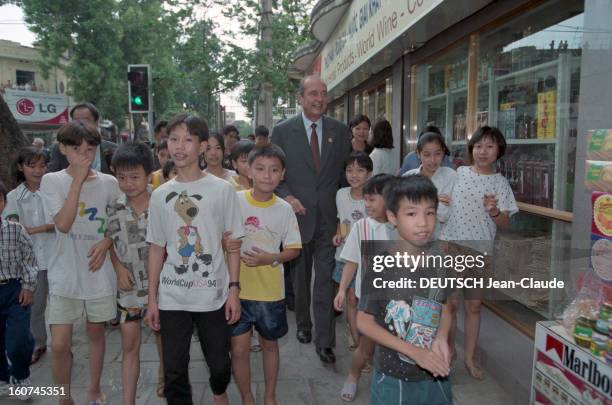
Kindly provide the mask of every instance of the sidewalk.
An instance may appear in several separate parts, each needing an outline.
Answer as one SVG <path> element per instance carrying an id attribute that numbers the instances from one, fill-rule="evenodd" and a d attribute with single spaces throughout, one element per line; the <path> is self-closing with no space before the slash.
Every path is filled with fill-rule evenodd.
<path id="1" fill-rule="evenodd" d="M 343 318 L 339 318 L 337 324 L 337 364 L 333 367 L 323 366 L 316 353 L 312 344 L 302 345 L 295 339 L 295 318 L 293 312 L 288 312 L 290 329 L 288 335 L 280 341 L 281 359 L 277 396 L 279 404 L 303 405 L 323 405 L 346 404 L 338 396 L 350 365 L 350 353 L 347 348 Z M 493 405 L 513 404 L 511 395 L 503 391 L 497 383 L 489 378 L 481 383 L 471 379 L 463 367 L 461 352 L 455 364 L 456 369 L 451 376 L 453 384 L 454 403 L 458 405 L 486 404 Z M 141 351 L 141 373 L 139 381 L 137 404 L 158 405 L 166 402 L 156 396 L 158 357 L 153 335 L 148 328 L 143 328 L 143 337 Z M 107 347 L 102 385 L 102 390 L 107 396 L 109 405 L 121 404 L 121 337 L 118 329 L 107 330 Z M 85 404 L 88 379 L 87 343 L 83 323 L 75 327 L 73 349 L 75 362 L 72 374 L 72 391 L 77 405 Z M 208 375 L 198 342 L 192 341 L 190 375 L 194 396 L 194 404 L 211 404 L 212 394 L 208 386 Z M 52 385 L 51 360 L 52 356 L 49 351 L 32 369 L 32 384 L 36 386 Z M 253 388 L 258 404 L 263 404 L 263 386 L 262 353 L 252 353 Z M 368 404 L 370 375 L 363 375 L 354 404 L 359 405 Z M 241 404 L 237 387 L 232 383 L 229 389 L 230 404 Z M 36 399 L 25 403 L 40 404 L 55 404 L 58 400 Z M 1 403 L 9 405 L 24 403 L 20 401 L 3 399 Z"/>

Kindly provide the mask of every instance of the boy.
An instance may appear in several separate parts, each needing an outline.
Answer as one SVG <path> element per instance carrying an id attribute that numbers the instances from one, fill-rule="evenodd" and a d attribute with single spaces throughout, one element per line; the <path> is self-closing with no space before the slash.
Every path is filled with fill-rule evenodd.
<path id="1" fill-rule="evenodd" d="M 49 297 L 49 321 L 52 337 L 54 384 L 70 384 L 72 364 L 71 346 L 73 326 L 85 312 L 89 343 L 90 383 L 87 396 L 89 403 L 102 404 L 106 399 L 100 388 L 105 349 L 105 322 L 116 318 L 116 276 L 109 256 L 107 252 L 112 243 L 104 234 L 108 219 L 106 209 L 119 192 L 116 178 L 91 169 L 101 137 L 97 129 L 82 121 L 73 121 L 60 128 L 57 137 L 60 152 L 67 158 L 69 166 L 61 171 L 47 174 L 43 177 L 40 188 L 46 215 L 55 224 L 56 234 L 53 250 L 57 254 L 51 255 L 48 265 Z M 62 399 L 59 403 L 70 404 L 71 399 Z"/>
<path id="2" fill-rule="evenodd" d="M 446 378 L 450 371 L 450 356 L 447 340 L 451 321 L 450 314 L 441 291 L 432 289 L 375 290 L 368 282 L 364 282 L 357 320 L 359 330 L 377 344 L 375 359 L 375 370 L 372 380 L 370 404 L 452 404 L 451 382 Z M 396 227 L 408 254 L 419 255 L 427 248 L 436 224 L 437 190 L 429 179 L 420 174 L 404 178 L 398 178 L 385 187 L 384 196 L 389 221 Z M 414 318 L 428 312 L 415 310 L 415 308 L 426 308 L 432 313 L 417 324 Z M 414 332 L 423 342 L 411 339 Z M 405 269 L 398 269 L 395 275 L 405 274 Z M 387 269 L 381 277 L 391 277 Z M 431 272 L 431 269 L 415 269 L 423 271 Z M 412 324 L 405 319 L 409 316 Z M 437 331 L 435 325 L 438 320 Z"/>
<path id="3" fill-rule="evenodd" d="M 146 232 L 148 220 L 148 208 L 151 191 L 149 185 L 154 162 L 150 149 L 145 143 L 128 142 L 119 146 L 114 155 L 111 166 L 116 174 L 121 195 L 113 201 L 107 209 L 109 219 L 105 235 L 113 241 L 114 249 L 110 254 L 117 276 L 118 295 L 117 304 L 117 319 L 119 323 L 122 337 L 122 366 L 123 404 L 135 404 L 136 390 L 140 369 L 139 353 L 141 338 L 140 320 L 144 318 L 146 308 L 148 289 L 147 260 L 149 247 L 146 241 Z M 160 378 L 162 368 L 160 364 Z"/>
<path id="4" fill-rule="evenodd" d="M 352 226 L 339 258 L 345 262 L 342 272 L 338 292 L 334 300 L 335 309 L 342 310 L 347 290 L 355 279 L 354 288 L 356 300 L 361 297 L 362 267 L 361 262 L 361 242 L 365 240 L 392 240 L 397 239 L 397 232 L 388 221 L 385 203 L 382 195 L 385 185 L 396 177 L 388 174 L 379 174 L 369 179 L 363 187 L 366 211 L 368 216 L 359 220 Z M 341 397 L 344 401 L 352 401 L 355 397 L 357 390 L 357 386 L 361 373 L 367 366 L 367 362 L 372 356 L 374 348 L 373 342 L 366 336 L 361 336 L 357 348 L 353 351 L 351 370 L 342 388 Z"/>
<path id="5" fill-rule="evenodd" d="M 229 177 L 229 181 L 234 187 L 236 191 L 246 190 L 251 188 L 251 182 L 249 178 L 249 172 L 248 155 L 254 147 L 254 143 L 249 140 L 241 140 L 234 145 L 230 154 L 232 165 L 237 174 L 237 175 Z"/>
<path id="6" fill-rule="evenodd" d="M 165 182 L 163 175 L 163 169 L 166 163 L 169 159 L 168 150 L 167 139 L 162 139 L 159 143 L 157 147 L 157 158 L 159 162 L 160 168 L 154 172 L 151 177 L 151 182 L 153 189 L 155 189 Z"/>
<path id="7" fill-rule="evenodd" d="M 188 372 L 190 344 L 194 323 L 197 329 L 200 343 L 210 371 L 210 382 L 215 404 L 228 404 L 226 389 L 231 378 L 230 345 L 230 326 L 240 318 L 239 284 L 240 251 L 227 252 L 227 264 L 221 245 L 223 232 L 230 231 L 234 240 L 244 236 L 237 194 L 228 182 L 202 172 L 198 167 L 199 156 L 206 150 L 209 132 L 206 123 L 197 117 L 181 113 L 168 124 L 168 149 L 177 169 L 177 177 L 154 190 L 150 202 L 147 240 L 150 244 L 148 265 L 149 290 L 146 320 L 151 329 L 161 331 L 165 384 L 164 394 L 169 404 L 192 404 L 192 398 Z"/>
<path id="8" fill-rule="evenodd" d="M 240 192 L 239 197 L 246 235 L 242 247 L 240 279 L 243 288 L 240 293 L 241 305 L 241 317 L 232 329 L 232 369 L 244 404 L 253 405 L 255 401 L 251 389 L 250 366 L 250 342 L 253 326 L 258 333 L 263 352 L 265 383 L 264 404 L 276 404 L 275 394 L 279 363 L 278 340 L 288 332 L 284 291 L 284 283 L 282 263 L 292 260 L 300 254 L 301 240 L 296 216 L 288 203 L 274 195 L 274 191 L 283 177 L 285 168 L 285 154 L 276 144 L 253 149 L 248 156 L 250 178 L 253 182 L 253 189 Z M 282 242 L 283 250 L 278 249 Z"/>
<path id="9" fill-rule="evenodd" d="M 38 269 L 32 243 L 24 228 L 19 223 L 11 222 L 0 217 L 0 244 L 1 248 L 0 257 L 0 397 L 9 395 L 9 387 L 31 387 L 29 367 L 34 348 L 34 341 L 30 331 L 30 311 L 37 278 Z M 7 191 L 4 184 L 0 182 L 0 215 L 4 209 L 6 201 Z M 18 395 L 19 399 L 25 400 L 30 398 L 26 395 Z M 10 367 L 6 359 L 10 360 Z"/>

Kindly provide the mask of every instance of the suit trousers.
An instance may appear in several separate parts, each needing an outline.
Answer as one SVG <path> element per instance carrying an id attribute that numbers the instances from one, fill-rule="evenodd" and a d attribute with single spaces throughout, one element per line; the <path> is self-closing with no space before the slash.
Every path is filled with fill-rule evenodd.
<path id="1" fill-rule="evenodd" d="M 332 238 L 336 230 L 335 224 L 326 224 L 319 213 L 313 237 L 309 242 L 303 243 L 301 254 L 295 261 L 295 265 L 292 269 L 296 319 L 298 331 L 311 331 L 313 324 L 310 311 L 311 303 L 311 287 L 312 271 L 314 262 L 314 285 L 312 295 L 312 302 L 314 322 L 314 344 L 320 348 L 330 348 L 335 346 L 335 318 L 333 306 L 334 290 L 332 275 L 335 264 L 335 249 L 332 243 Z"/>

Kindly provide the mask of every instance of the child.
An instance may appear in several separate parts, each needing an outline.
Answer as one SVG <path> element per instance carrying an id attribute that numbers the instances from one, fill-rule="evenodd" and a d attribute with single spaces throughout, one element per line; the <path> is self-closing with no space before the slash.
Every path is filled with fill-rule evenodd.
<path id="1" fill-rule="evenodd" d="M 355 281 L 354 289 L 356 300 L 360 299 L 362 278 L 361 267 L 361 240 L 393 240 L 397 238 L 397 234 L 392 225 L 388 223 L 386 209 L 382 194 L 384 186 L 396 177 L 388 174 L 379 174 L 369 179 L 363 187 L 367 217 L 359 220 L 353 225 L 347 238 L 343 249 L 340 255 L 340 259 L 345 262 L 338 292 L 334 300 L 334 307 L 338 310 L 342 310 L 347 289 L 354 278 Z M 357 391 L 357 386 L 362 370 L 366 370 L 367 362 L 372 356 L 374 348 L 373 342 L 367 336 L 362 336 L 357 347 L 352 356 L 351 370 L 342 388 L 341 397 L 344 401 L 350 402 L 354 399 Z"/>
<path id="2" fill-rule="evenodd" d="M 510 216 L 519 211 L 509 183 L 500 173 L 496 173 L 495 165 L 498 159 L 504 155 L 506 144 L 503 134 L 496 128 L 485 126 L 478 129 L 472 136 L 468 144 L 468 154 L 473 162 L 472 166 L 458 167 L 457 176 L 451 197 L 450 216 L 441 233 L 441 239 L 455 241 L 486 241 L 470 247 L 491 254 L 497 228 L 508 228 Z M 481 299 L 466 299 L 464 303 L 465 315 L 465 366 L 472 377 L 479 380 L 484 378 L 482 370 L 475 362 L 474 356 L 479 332 Z M 449 345 L 454 356 L 454 341 L 456 325 L 457 300 L 449 300 L 449 305 L 453 318 L 453 326 L 451 330 Z"/>
<path id="3" fill-rule="evenodd" d="M 264 146 L 268 144 L 269 142 L 269 131 L 267 127 L 263 125 L 259 125 L 255 130 L 255 142 L 256 146 Z"/>
<path id="4" fill-rule="evenodd" d="M 247 190 L 251 188 L 251 182 L 249 178 L 249 172 L 248 155 L 255 146 L 255 144 L 248 140 L 240 140 L 232 148 L 231 155 L 230 155 L 233 168 L 234 168 L 237 174 L 229 178 L 229 181 L 235 189 L 237 191 Z"/>
<path id="5" fill-rule="evenodd" d="M 192 115 L 182 114 L 175 117 L 168 125 L 168 149 L 177 169 L 177 177 L 154 190 L 150 202 L 147 240 L 150 244 L 148 266 L 149 290 L 146 320 L 151 329 L 161 331 L 165 384 L 164 394 L 169 404 L 192 403 L 188 372 L 190 343 L 194 324 L 210 371 L 210 382 L 215 404 L 228 404 L 226 390 L 231 378 L 230 345 L 230 326 L 240 318 L 239 281 L 240 251 L 227 252 L 227 264 L 221 245 L 223 231 L 231 231 L 235 240 L 244 236 L 239 203 L 235 192 L 229 183 L 202 172 L 199 167 L 199 157 L 208 145 L 208 128 L 204 121 Z"/>
<path id="6" fill-rule="evenodd" d="M 109 256 L 107 252 L 113 243 L 104 234 L 108 218 L 105 210 L 119 193 L 116 178 L 91 169 L 101 138 L 97 128 L 81 121 L 73 121 L 63 126 L 58 133 L 59 150 L 68 160 L 70 166 L 60 171 L 44 175 L 40 186 L 46 215 L 54 221 L 56 232 L 53 247 L 55 254 L 51 255 L 48 264 L 49 293 L 50 297 L 48 319 L 52 337 L 54 383 L 69 385 L 71 380 L 72 358 L 71 350 L 73 326 L 85 312 L 89 343 L 90 383 L 87 396 L 89 402 L 97 405 L 105 403 L 105 396 L 100 390 L 105 348 L 105 322 L 116 318 L 116 276 Z M 67 404 L 72 403 L 72 399 L 62 399 L 60 403 Z"/>
<path id="7" fill-rule="evenodd" d="M 364 284 L 357 319 L 359 330 L 378 344 L 375 356 L 375 371 L 372 378 L 370 404 L 378 405 L 391 404 L 407 405 L 452 404 L 452 395 L 450 381 L 446 378 L 450 372 L 450 357 L 447 342 L 447 336 L 450 325 L 450 313 L 443 301 L 443 294 L 438 290 L 416 288 L 387 291 L 375 291 L 371 285 Z M 429 179 L 421 175 L 416 175 L 406 178 L 398 178 L 385 187 L 384 196 L 389 221 L 396 226 L 400 237 L 407 249 L 408 254 L 419 255 L 426 246 L 433 235 L 436 222 L 437 190 Z M 418 301 L 426 301 L 439 321 L 437 331 L 433 330 L 431 344 L 420 345 L 408 341 L 410 335 L 399 332 L 410 328 L 407 319 L 397 315 L 398 311 L 407 310 L 413 312 L 416 297 L 425 297 Z M 380 273 L 384 279 L 390 275 L 386 273 Z M 379 294 L 385 294 L 384 300 Z"/>
<path id="8" fill-rule="evenodd" d="M 175 165 L 173 160 L 172 159 L 168 159 L 162 168 L 163 182 L 162 184 L 176 177 L 177 174 Z"/>
<path id="9" fill-rule="evenodd" d="M 145 143 L 127 142 L 119 146 L 114 155 L 111 165 L 116 175 L 121 193 L 110 205 L 107 209 L 109 219 L 105 235 L 113 241 L 114 250 L 111 256 L 117 276 L 118 295 L 117 304 L 117 319 L 119 323 L 122 337 L 122 366 L 123 404 L 135 404 L 136 390 L 140 369 L 140 361 L 139 354 L 141 338 L 141 322 L 146 310 L 148 288 L 147 261 L 149 247 L 146 241 L 146 232 L 148 220 L 148 209 L 151 190 L 149 184 L 154 162 L 150 149 Z M 160 364 L 160 380 L 163 381 L 162 368 Z"/>
<path id="10" fill-rule="evenodd" d="M 223 166 L 225 153 L 225 145 L 223 135 L 216 133 L 211 133 L 208 142 L 207 148 L 204 153 L 204 160 L 206 164 L 205 172 L 227 181 L 232 177 L 236 175 L 235 171 L 227 169 Z M 232 146 L 236 143 L 232 142 Z"/>
<path id="11" fill-rule="evenodd" d="M 336 203 L 339 221 L 336 233 L 332 240 L 333 245 L 337 247 L 335 256 L 336 262 L 336 267 L 332 277 L 335 282 L 339 284 L 342 276 L 342 269 L 345 263 L 339 259 L 345 240 L 354 222 L 366 217 L 366 211 L 363 193 L 363 186 L 369 178 L 373 168 L 372 162 L 368 155 L 362 152 L 358 152 L 350 155 L 345 164 L 345 172 L 346 178 L 350 186 L 342 188 L 336 193 Z M 353 276 L 349 286 L 347 300 L 347 320 L 351 337 L 353 342 L 350 346 L 350 350 L 354 350 L 358 345 L 358 334 L 356 329 L 355 320 L 357 309 L 357 305 L 355 293 L 355 281 Z"/>
<path id="12" fill-rule="evenodd" d="M 5 396 L 10 394 L 9 388 L 28 387 L 32 385 L 30 379 L 30 363 L 34 347 L 34 341 L 30 332 L 30 309 L 33 293 L 35 289 L 38 269 L 35 257 L 33 243 L 25 230 L 20 224 L 0 219 L 1 258 L 0 263 L 0 396 Z M 5 186 L 0 181 L 0 215 L 4 209 L 7 195 Z M 18 395 L 19 399 L 27 400 L 29 395 Z"/>
<path id="13" fill-rule="evenodd" d="M 30 325 L 35 344 L 31 364 L 35 364 L 47 351 L 47 337 L 45 315 L 48 294 L 47 261 L 52 252 L 54 225 L 45 220 L 42 199 L 39 189 L 42 178 L 47 170 L 48 158 L 44 150 L 33 147 L 24 147 L 19 152 L 11 167 L 11 172 L 15 181 L 19 186 L 8 193 L 6 208 L 2 214 L 5 219 L 21 223 L 33 242 L 35 255 L 39 268 L 31 312 L 31 321 Z"/>
<path id="14" fill-rule="evenodd" d="M 276 404 L 276 387 L 279 364 L 278 340 L 288 332 L 284 292 L 283 263 L 296 258 L 301 250 L 301 239 L 296 216 L 288 203 L 274 195 L 274 191 L 283 177 L 285 168 L 285 155 L 276 144 L 252 149 L 248 159 L 253 188 L 239 193 L 246 235 L 242 247 L 240 279 L 243 288 L 240 294 L 242 312 L 240 319 L 233 327 L 232 336 L 232 369 L 244 404 L 254 404 L 255 400 L 251 390 L 250 365 L 250 338 L 253 327 L 258 332 L 263 352 L 265 383 L 264 404 Z M 282 242 L 283 250 L 278 249 Z"/>
<path id="15" fill-rule="evenodd" d="M 416 154 L 422 164 L 417 168 L 407 171 L 403 176 L 417 174 L 421 174 L 431 179 L 438 191 L 438 195 L 439 205 L 437 211 L 437 222 L 433 238 L 438 240 L 442 226 L 448 220 L 449 214 L 450 197 L 457 173 L 453 169 L 445 166 L 441 166 L 444 158 L 450 154 L 442 135 L 435 132 L 426 132 L 419 137 Z"/>
<path id="16" fill-rule="evenodd" d="M 168 150 L 167 139 L 162 139 L 157 148 L 157 157 L 160 165 L 160 169 L 154 172 L 151 177 L 151 182 L 153 189 L 155 189 L 165 182 L 163 175 L 163 169 L 166 163 L 169 159 Z"/>

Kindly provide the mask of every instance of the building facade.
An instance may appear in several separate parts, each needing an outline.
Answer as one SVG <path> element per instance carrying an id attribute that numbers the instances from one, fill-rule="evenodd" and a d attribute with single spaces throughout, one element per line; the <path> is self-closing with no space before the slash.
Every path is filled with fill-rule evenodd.
<path id="1" fill-rule="evenodd" d="M 508 179 L 521 211 L 512 218 L 511 229 L 498 235 L 499 242 L 510 242 L 495 255 L 496 270 L 547 280 L 554 278 L 564 280 L 569 287 L 564 290 L 546 290 L 526 295 L 519 291 L 505 291 L 503 300 L 486 302 L 483 311 L 479 348 L 484 366 L 509 390 L 528 402 L 535 324 L 538 320 L 558 318 L 577 290 L 579 276 L 589 269 L 591 214 L 591 193 L 585 186 L 585 166 L 588 130 L 612 127 L 612 79 L 612 33 L 607 22 L 612 18 L 612 0 L 526 0 L 504 1 L 476 0 L 414 0 L 396 1 L 362 0 L 321 0 L 311 13 L 311 28 L 316 41 L 296 51 L 293 71 L 319 74 L 328 85 L 330 100 L 328 114 L 346 123 L 356 114 L 365 113 L 373 121 L 380 118 L 389 119 L 394 130 L 395 164 L 398 169 L 404 156 L 415 149 L 418 134 L 427 124 L 441 128 L 456 166 L 467 164 L 466 147 L 471 134 L 482 125 L 496 126 L 504 133 L 508 146 L 505 156 L 498 161 L 498 170 Z"/>

